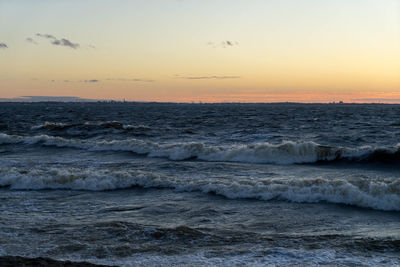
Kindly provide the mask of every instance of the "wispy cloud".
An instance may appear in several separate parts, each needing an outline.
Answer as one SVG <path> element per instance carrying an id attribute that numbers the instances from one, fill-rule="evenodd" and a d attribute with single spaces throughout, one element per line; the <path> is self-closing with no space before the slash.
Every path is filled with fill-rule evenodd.
<path id="1" fill-rule="evenodd" d="M 234 46 L 234 43 L 231 41 L 225 41 L 221 43 L 223 44 L 222 45 L 230 46 Z"/>
<path id="2" fill-rule="evenodd" d="M 351 99 L 351 101 L 362 102 L 400 102 L 400 98 L 360 98 L 356 99 Z"/>
<path id="3" fill-rule="evenodd" d="M 48 39 L 52 42 L 50 43 L 57 46 L 64 46 L 69 47 L 73 49 L 76 49 L 80 47 L 81 46 L 77 43 L 74 43 L 64 38 L 58 39 L 54 36 L 50 34 L 43 34 L 37 33 L 36 36 L 43 38 Z"/>
<path id="4" fill-rule="evenodd" d="M 27 40 L 26 41 L 33 44 L 37 45 L 38 44 L 33 38 L 29 37 L 25 39 Z"/>
<path id="5" fill-rule="evenodd" d="M 195 80 L 216 79 L 215 80 L 232 79 L 238 79 L 242 77 L 238 76 L 204 76 L 184 76 L 176 75 L 176 78 L 180 79 Z"/>
<path id="6" fill-rule="evenodd" d="M 70 96 L 20 96 L 22 97 L 8 98 L 0 98 L 0 102 L 92 102 L 97 101 L 99 100 L 93 99 L 87 99 L 78 97 Z"/>
<path id="7" fill-rule="evenodd" d="M 9 47 L 4 43 L 0 43 L 0 49 L 4 49 Z"/>
<path id="8" fill-rule="evenodd" d="M 75 49 L 79 47 L 79 44 L 75 43 L 72 43 L 72 42 L 68 40 L 63 38 L 64 39 L 58 40 L 56 40 L 52 41 L 52 44 L 55 45 L 65 46 Z"/>
<path id="9" fill-rule="evenodd" d="M 155 80 L 148 79 L 132 78 L 134 79 L 118 78 L 110 78 L 105 80 L 112 81 L 129 82 L 155 82 Z"/>
<path id="10" fill-rule="evenodd" d="M 50 82 L 56 82 L 73 83 L 98 83 L 101 81 L 97 79 L 78 80 L 70 80 L 66 79 L 64 80 L 50 80 Z"/>
<path id="11" fill-rule="evenodd" d="M 37 36 L 49 39 L 56 39 L 53 35 L 47 34 L 43 34 L 37 33 L 36 36 Z"/>
<path id="12" fill-rule="evenodd" d="M 231 47 L 239 45 L 240 44 L 236 41 L 226 40 L 227 41 L 218 42 L 220 43 L 213 42 L 209 42 L 206 44 L 214 48 L 221 47 L 219 48 L 224 48 Z"/>
<path id="13" fill-rule="evenodd" d="M 101 81 L 96 79 L 92 79 L 90 80 L 82 80 L 79 82 L 90 83 L 97 83 Z"/>

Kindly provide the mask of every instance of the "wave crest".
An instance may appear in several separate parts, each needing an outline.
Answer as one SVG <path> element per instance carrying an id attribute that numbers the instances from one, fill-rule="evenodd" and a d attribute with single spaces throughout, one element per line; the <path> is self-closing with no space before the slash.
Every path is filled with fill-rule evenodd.
<path id="1" fill-rule="evenodd" d="M 213 193 L 233 199 L 241 199 L 245 198 L 265 200 L 277 199 L 295 202 L 310 203 L 322 202 L 352 205 L 360 207 L 384 210 L 400 211 L 400 180 L 380 179 L 376 180 L 368 179 L 329 179 L 321 177 L 313 178 L 270 178 L 258 179 L 244 178 L 239 180 L 207 178 L 200 179 L 192 178 L 182 178 L 154 173 L 139 171 L 114 171 L 89 168 L 81 169 L 77 168 L 63 169 L 23 169 L 15 167 L 0 169 L 0 186 L 26 190 L 57 189 L 64 189 L 97 191 L 123 189 L 137 186 L 145 188 L 167 188 L 186 192 L 199 191 L 206 193 Z"/>
<path id="2" fill-rule="evenodd" d="M 100 141 L 90 140 L 69 139 L 45 135 L 29 136 L 18 136 L 14 135 L 0 134 L 0 144 L 16 144 L 35 145 L 39 144 L 45 146 L 67 147 L 95 151 L 127 151 L 145 155 L 152 157 L 160 157 L 167 158 L 171 160 L 178 160 L 197 159 L 207 161 L 219 161 L 255 163 L 290 164 L 313 163 L 324 161 L 335 161 L 340 160 L 362 162 L 375 162 L 400 163 L 400 144 L 390 147 L 378 147 L 366 146 L 353 148 L 324 146 L 313 142 L 297 142 L 289 141 L 278 144 L 263 143 L 249 144 L 221 145 L 211 145 L 199 142 L 169 143 L 164 144 L 136 139 L 113 140 L 109 141 L 104 140 Z"/>

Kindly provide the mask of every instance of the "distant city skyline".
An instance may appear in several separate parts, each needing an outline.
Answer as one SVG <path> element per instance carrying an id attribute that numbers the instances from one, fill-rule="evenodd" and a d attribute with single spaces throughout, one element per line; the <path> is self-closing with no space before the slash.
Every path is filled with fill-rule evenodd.
<path id="1" fill-rule="evenodd" d="M 78 99 L 180 102 L 336 102 L 340 101 L 361 103 L 365 102 L 400 103 L 400 0 L 336 0 L 256 0 L 252 1 L 236 0 L 229 1 L 217 0 L 159 0 L 111 1 L 101 0 L 71 1 L 63 0 L 55 1 L 1 0 L 0 8 L 0 101 L 26 96 L 41 97 L 74 97 Z"/>

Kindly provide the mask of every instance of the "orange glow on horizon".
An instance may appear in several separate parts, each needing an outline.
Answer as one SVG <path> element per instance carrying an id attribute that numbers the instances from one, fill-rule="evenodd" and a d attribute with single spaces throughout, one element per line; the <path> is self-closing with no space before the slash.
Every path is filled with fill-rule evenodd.
<path id="1" fill-rule="evenodd" d="M 71 96 L 94 99 L 109 99 L 138 101 L 209 102 L 328 102 L 334 101 L 357 102 L 400 102 L 400 0 L 367 0 L 368 4 L 360 5 L 359 1 L 325 1 L 303 0 L 267 1 L 233 1 L 229 6 L 223 1 L 102 1 L 60 1 L 6 1 L 0 5 L 0 16 L 5 23 L 0 25 L 0 59 L 0 98 L 27 96 Z M 74 24 L 52 18 L 65 16 L 70 13 L 74 18 Z M 61 45 L 60 40 L 67 40 L 76 46 Z M 43 15 L 43 10 L 47 10 L 48 17 Z M 93 12 L 93 4 L 98 8 Z M 161 12 L 158 5 L 164 8 Z"/>

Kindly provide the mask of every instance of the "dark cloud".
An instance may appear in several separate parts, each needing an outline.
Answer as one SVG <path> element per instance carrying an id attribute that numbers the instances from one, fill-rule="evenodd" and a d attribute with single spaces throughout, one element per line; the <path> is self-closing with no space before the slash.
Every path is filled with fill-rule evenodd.
<path id="1" fill-rule="evenodd" d="M 153 82 L 156 80 L 145 79 L 133 78 L 133 79 L 117 78 L 108 78 L 110 79 L 105 79 L 109 81 L 113 81 L 130 82 Z"/>
<path id="2" fill-rule="evenodd" d="M 33 38 L 29 37 L 25 39 L 27 40 L 26 41 L 33 44 L 37 45 L 38 44 Z"/>
<path id="3" fill-rule="evenodd" d="M 60 39 L 58 39 L 54 36 L 49 34 L 43 34 L 37 33 L 36 36 L 37 36 L 48 39 L 52 40 L 51 43 L 51 44 L 59 46 L 64 46 L 69 47 L 73 49 L 75 49 L 79 48 L 80 45 L 78 43 L 74 43 L 64 38 Z"/>
<path id="4" fill-rule="evenodd" d="M 63 38 L 64 39 L 58 40 L 57 39 L 51 42 L 53 43 L 51 44 L 56 45 L 65 46 L 75 49 L 79 47 L 79 44 L 75 43 L 72 43 L 72 42 L 68 40 Z"/>
<path id="5" fill-rule="evenodd" d="M 0 43 L 0 49 L 4 49 L 9 47 L 4 43 Z"/>
<path id="6" fill-rule="evenodd" d="M 238 79 L 242 77 L 238 76 L 181 76 L 177 75 L 176 77 L 180 79 L 195 80 L 213 79 L 221 80 L 222 79 Z"/>

